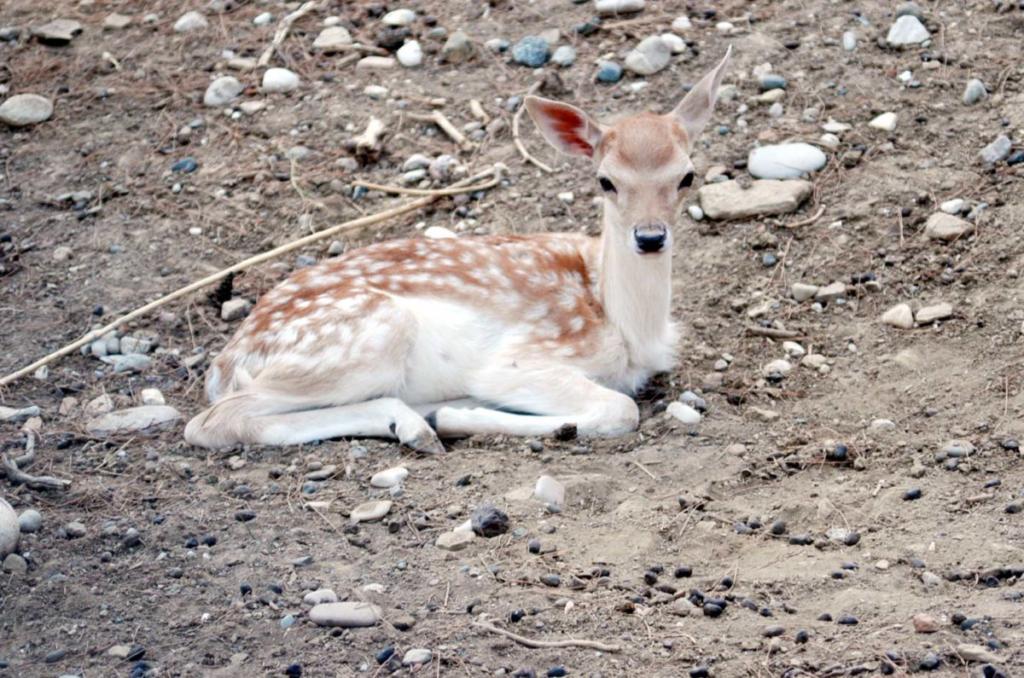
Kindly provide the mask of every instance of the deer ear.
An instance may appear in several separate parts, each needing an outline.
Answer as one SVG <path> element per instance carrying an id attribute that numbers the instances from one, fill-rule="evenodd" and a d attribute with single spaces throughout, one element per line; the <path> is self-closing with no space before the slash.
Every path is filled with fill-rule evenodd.
<path id="1" fill-rule="evenodd" d="M 592 157 L 603 133 L 602 126 L 582 111 L 574 106 L 533 96 L 527 96 L 523 102 L 527 111 L 549 144 L 565 154 Z"/>
<path id="2" fill-rule="evenodd" d="M 731 49 L 730 44 L 725 55 L 716 67 L 705 75 L 686 95 L 671 113 L 686 132 L 691 145 L 695 142 L 711 117 L 724 73 L 730 59 Z"/>

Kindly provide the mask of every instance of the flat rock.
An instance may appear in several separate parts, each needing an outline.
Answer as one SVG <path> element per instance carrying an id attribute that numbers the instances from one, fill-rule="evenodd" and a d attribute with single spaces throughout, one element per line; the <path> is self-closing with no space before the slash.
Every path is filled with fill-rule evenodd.
<path id="1" fill-rule="evenodd" d="M 68 19 L 56 19 L 33 29 L 33 34 L 41 41 L 48 44 L 59 45 L 65 45 L 71 42 L 72 39 L 81 33 L 83 29 L 82 24 L 77 21 Z"/>
<path id="2" fill-rule="evenodd" d="M 953 316 L 954 309 L 951 304 L 944 302 L 919 309 L 915 315 L 915 319 L 918 324 L 927 324 Z"/>
<path id="3" fill-rule="evenodd" d="M 323 29 L 314 41 L 313 46 L 314 50 L 326 53 L 332 53 L 345 50 L 352 44 L 353 40 L 351 35 L 345 27 L 337 25 Z"/>
<path id="4" fill-rule="evenodd" d="M 926 222 L 924 233 L 929 239 L 949 242 L 966 236 L 974 231 L 974 224 L 945 212 L 939 212 L 931 215 Z"/>
<path id="5" fill-rule="evenodd" d="M 399 8 L 391 11 L 384 15 L 381 20 L 386 25 L 396 27 L 406 26 L 412 23 L 416 17 L 416 12 L 410 9 L 404 8 Z"/>
<path id="6" fill-rule="evenodd" d="M 370 603 L 361 602 L 332 602 L 317 604 L 309 611 L 309 619 L 320 626 L 349 628 L 373 626 L 380 622 L 382 611 L 379 607 Z"/>
<path id="7" fill-rule="evenodd" d="M 392 506 L 392 502 L 386 500 L 365 502 L 352 509 L 349 515 L 350 521 L 353 523 L 376 521 L 384 517 L 390 510 Z"/>
<path id="8" fill-rule="evenodd" d="M 794 299 L 799 302 L 805 301 L 813 298 L 820 288 L 816 285 L 804 283 L 794 283 L 791 287 L 791 293 Z"/>
<path id="9" fill-rule="evenodd" d="M 173 28 L 175 32 L 181 33 L 198 31 L 206 29 L 209 25 L 204 15 L 197 11 L 189 11 L 180 17 L 175 23 Z"/>
<path id="10" fill-rule="evenodd" d="M 790 143 L 784 144 L 762 146 L 751 150 L 748 159 L 748 172 L 753 176 L 760 179 L 795 179 L 823 168 L 828 159 L 819 148 L 806 143 Z"/>
<path id="11" fill-rule="evenodd" d="M 902 329 L 912 329 L 914 326 L 914 316 L 910 304 L 902 303 L 892 307 L 882 314 L 881 321 L 883 324 Z"/>
<path id="12" fill-rule="evenodd" d="M 104 19 L 103 28 L 106 30 L 121 30 L 128 27 L 132 22 L 132 17 L 115 12 L 109 15 Z"/>
<path id="13" fill-rule="evenodd" d="M 887 34 L 886 41 L 890 46 L 897 47 L 920 44 L 931 38 L 930 33 L 917 17 L 912 15 L 902 15 L 894 22 Z"/>
<path id="14" fill-rule="evenodd" d="M 90 419 L 86 424 L 87 431 L 94 436 L 103 437 L 125 433 L 137 433 L 145 435 L 153 434 L 174 426 L 182 419 L 181 415 L 175 408 L 168 406 L 153 405 L 151 406 L 142 406 L 115 411 Z"/>
<path id="15" fill-rule="evenodd" d="M 322 588 L 306 593 L 303 599 L 304 603 L 315 606 L 320 604 L 335 603 L 339 601 L 337 595 L 331 588 Z"/>
<path id="16" fill-rule="evenodd" d="M 956 654 L 965 661 L 970 662 L 997 664 L 1003 660 L 1000 657 L 983 646 L 975 644 L 960 644 L 955 647 Z"/>
<path id="17" fill-rule="evenodd" d="M 396 59 L 392 57 L 370 55 L 359 60 L 356 65 L 356 70 L 374 70 L 394 68 L 398 63 Z"/>
<path id="18" fill-rule="evenodd" d="M 451 551 L 458 551 L 463 549 L 477 537 L 472 531 L 459 530 L 442 533 L 435 542 L 435 546 L 441 549 Z"/>
<path id="19" fill-rule="evenodd" d="M 53 115 L 53 104 L 49 99 L 37 94 L 26 93 L 12 96 L 5 100 L 0 106 L 0 122 L 12 127 L 23 127 L 46 121 Z"/>
<path id="20" fill-rule="evenodd" d="M 0 406 L 0 421 L 13 422 L 23 421 L 40 415 L 40 408 L 34 405 L 23 408 L 13 408 L 4 406 Z"/>
<path id="21" fill-rule="evenodd" d="M 790 213 L 798 209 L 801 203 L 809 197 L 812 191 L 812 183 L 801 180 L 755 180 L 748 189 L 743 189 L 736 180 L 702 185 L 698 192 L 698 196 L 705 215 L 712 219 L 741 219 L 756 216 L 776 215 Z"/>
<path id="22" fill-rule="evenodd" d="M 19 541 L 21 532 L 17 515 L 13 508 L 2 498 L 0 498 L 0 556 L 5 556 L 15 551 Z"/>
<path id="23" fill-rule="evenodd" d="M 845 283 L 837 281 L 826 286 L 819 288 L 815 294 L 815 300 L 828 302 L 842 297 L 846 295 L 847 289 Z"/>
<path id="24" fill-rule="evenodd" d="M 371 477 L 370 482 L 371 486 L 379 488 L 390 488 L 403 482 L 410 472 L 404 467 L 394 467 L 376 473 Z"/>
<path id="25" fill-rule="evenodd" d="M 401 663 L 406 666 L 410 666 L 424 664 L 430 662 L 432 658 L 432 654 L 431 650 L 423 648 L 412 648 L 405 652 Z"/>
<path id="26" fill-rule="evenodd" d="M 671 59 L 672 52 L 670 46 L 658 36 L 649 36 L 641 41 L 636 47 L 627 54 L 624 63 L 626 69 L 640 75 L 651 75 L 658 72 L 667 67 Z"/>
<path id="27" fill-rule="evenodd" d="M 642 11 L 646 5 L 645 0 L 595 0 L 595 8 L 598 14 L 604 16 L 608 16 L 625 13 L 632 13 Z"/>
<path id="28" fill-rule="evenodd" d="M 894 131 L 897 125 L 898 117 L 896 113 L 892 112 L 886 112 L 877 116 L 868 123 L 869 127 L 880 130 L 890 132 Z"/>
<path id="29" fill-rule="evenodd" d="M 252 307 L 252 303 L 245 299 L 236 297 L 228 300 L 223 303 L 221 307 L 221 319 L 228 322 L 238 320 L 245 317 L 250 311 Z"/>

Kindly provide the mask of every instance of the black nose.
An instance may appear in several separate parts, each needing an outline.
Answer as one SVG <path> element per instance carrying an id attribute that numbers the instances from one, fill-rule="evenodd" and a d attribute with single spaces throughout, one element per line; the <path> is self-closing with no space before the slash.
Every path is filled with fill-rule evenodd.
<path id="1" fill-rule="evenodd" d="M 634 228 L 634 235 L 639 251 L 646 253 L 652 253 L 659 252 L 665 245 L 667 234 L 667 228 L 662 224 L 653 224 Z"/>

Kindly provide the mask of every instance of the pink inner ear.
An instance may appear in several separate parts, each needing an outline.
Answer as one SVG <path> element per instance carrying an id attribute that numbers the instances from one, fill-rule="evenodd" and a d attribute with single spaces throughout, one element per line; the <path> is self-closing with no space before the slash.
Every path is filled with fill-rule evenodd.
<path id="1" fill-rule="evenodd" d="M 559 106 L 552 105 L 544 107 L 543 113 L 551 122 L 552 126 L 564 143 L 579 150 L 588 156 L 592 156 L 593 148 L 579 133 L 587 124 L 584 118 L 571 109 Z"/>

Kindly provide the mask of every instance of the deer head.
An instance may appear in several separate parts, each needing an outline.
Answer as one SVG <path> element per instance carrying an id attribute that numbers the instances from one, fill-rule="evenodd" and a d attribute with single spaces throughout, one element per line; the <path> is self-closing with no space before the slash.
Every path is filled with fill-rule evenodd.
<path id="1" fill-rule="evenodd" d="M 693 87 L 671 113 L 663 115 L 644 113 L 627 117 L 609 125 L 602 124 L 574 106 L 533 96 L 528 96 L 523 104 L 547 141 L 563 153 L 592 159 L 604 198 L 605 224 L 604 238 L 609 245 L 622 248 L 642 257 L 655 256 L 671 251 L 671 226 L 678 219 L 686 190 L 694 182 L 694 168 L 690 156 L 694 143 L 711 117 L 720 84 L 731 53 L 731 46 L 721 62 Z"/>

